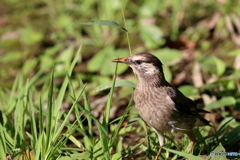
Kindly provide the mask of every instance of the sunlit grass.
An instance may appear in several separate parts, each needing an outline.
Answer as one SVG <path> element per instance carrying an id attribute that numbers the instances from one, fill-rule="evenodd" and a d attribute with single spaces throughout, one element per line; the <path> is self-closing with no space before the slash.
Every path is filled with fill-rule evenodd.
<path id="1" fill-rule="evenodd" d="M 181 63 L 174 63 L 178 61 L 185 62 L 181 50 L 176 50 L 165 44 L 165 42 L 179 42 L 189 51 L 189 56 L 197 54 L 194 60 L 200 63 L 204 79 L 207 83 L 199 88 L 188 85 L 181 88 L 190 96 L 200 97 L 203 92 L 216 97 L 216 101 L 206 106 L 211 111 L 222 116 L 219 126 L 213 129 L 206 127 L 194 130 L 198 139 L 194 149 L 194 155 L 188 155 L 188 147 L 190 140 L 185 136 L 180 139 L 172 135 L 166 135 L 167 142 L 160 159 L 178 159 L 184 157 L 192 159 L 199 159 L 199 156 L 207 156 L 208 160 L 214 158 L 208 155 L 212 151 L 231 151 L 239 140 L 239 121 L 236 115 L 230 113 L 238 113 L 239 101 L 239 72 L 231 62 L 237 61 L 239 50 L 231 39 L 233 31 L 230 35 L 226 24 L 236 26 L 235 19 L 239 13 L 239 2 L 226 1 L 224 5 L 212 0 L 185 3 L 167 0 L 161 1 L 144 1 L 140 2 L 103 0 L 99 2 L 93 0 L 83 1 L 35 1 L 30 3 L 17 0 L 4 0 L 1 4 L 4 8 L 1 13 L 2 18 L 0 32 L 0 69 L 0 78 L 0 159 L 4 160 L 10 157 L 17 159 L 60 159 L 64 160 L 75 159 L 154 159 L 159 147 L 156 134 L 146 126 L 133 110 L 134 106 L 132 95 L 123 90 L 115 87 L 129 87 L 134 88 L 134 83 L 126 80 L 116 80 L 117 74 L 127 72 L 127 67 L 112 65 L 111 60 L 119 56 L 131 54 L 131 52 L 147 51 L 158 54 L 164 62 L 165 73 L 169 80 L 178 75 L 178 71 L 191 72 L 191 64 L 189 60 L 181 69 Z M 89 99 L 97 98 L 103 90 L 108 95 L 108 99 L 103 110 L 101 110 L 101 118 L 95 117 L 92 113 L 96 108 L 92 107 Z M 109 114 L 115 102 L 123 98 L 129 99 L 125 105 L 125 109 L 121 116 L 111 119 Z M 107 20 L 119 24 L 118 28 L 106 26 L 85 26 L 81 23 L 94 21 L 101 22 L 97 20 Z M 213 36 L 205 25 L 205 19 L 211 20 L 216 13 L 220 13 L 219 19 L 215 24 Z M 63 109 L 64 104 L 68 104 L 68 109 Z M 169 48 L 161 49 L 164 44 Z M 114 93 L 123 93 L 114 97 Z M 230 17 L 231 22 L 224 21 Z M 216 80 L 210 84 L 209 79 Z M 91 88 L 98 92 L 92 93 Z M 128 33 L 121 29 L 126 28 Z M 83 43 L 83 49 L 79 47 Z M 172 70 L 177 74 L 173 75 Z M 200 106 L 204 106 L 201 101 Z"/>

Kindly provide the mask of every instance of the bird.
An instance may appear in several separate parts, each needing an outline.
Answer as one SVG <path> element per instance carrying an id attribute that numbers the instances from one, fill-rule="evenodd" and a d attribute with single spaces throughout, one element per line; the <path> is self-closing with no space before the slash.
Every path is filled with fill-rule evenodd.
<path id="1" fill-rule="evenodd" d="M 134 92 L 134 98 L 135 106 L 138 111 L 140 116 L 147 125 L 155 131 L 158 137 L 160 147 L 155 158 L 157 160 L 161 153 L 163 147 L 165 143 L 164 133 L 174 133 L 179 132 L 183 133 L 187 135 L 191 141 L 190 146 L 190 151 L 192 151 L 196 141 L 196 137 L 192 129 L 195 127 L 207 126 L 211 126 L 209 121 L 203 118 L 199 113 L 209 113 L 208 111 L 198 108 L 197 107 L 194 101 L 187 97 L 165 79 L 163 69 L 163 64 L 157 57 L 152 54 L 143 52 L 133 54 L 128 57 L 120 58 L 112 60 L 112 62 L 124 63 L 131 67 L 133 71 L 137 76 L 137 83 Z"/>

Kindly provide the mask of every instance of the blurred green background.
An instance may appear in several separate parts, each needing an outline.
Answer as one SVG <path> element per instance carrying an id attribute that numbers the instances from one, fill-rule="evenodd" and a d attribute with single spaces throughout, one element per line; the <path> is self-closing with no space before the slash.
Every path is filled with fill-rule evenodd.
<path id="1" fill-rule="evenodd" d="M 195 99 L 200 107 L 204 107 L 213 113 L 208 117 L 215 125 L 219 125 L 225 118 L 234 118 L 231 128 L 239 125 L 240 115 L 240 80 L 240 48 L 240 1 L 214 0 L 203 1 L 199 0 L 141 0 L 137 1 L 119 0 L 34 0 L 30 1 L 10 0 L 1 0 L 0 5 L 0 84 L 1 90 L 8 92 L 12 87 L 15 80 L 19 75 L 25 81 L 38 73 L 40 75 L 34 84 L 36 91 L 41 91 L 51 74 L 54 65 L 55 71 L 55 77 L 54 82 L 56 86 L 60 86 L 78 48 L 82 45 L 81 56 L 73 71 L 72 78 L 73 86 L 77 91 L 78 87 L 77 82 L 79 77 L 87 84 L 86 91 L 93 108 L 106 102 L 106 90 L 99 92 L 97 87 L 112 80 L 116 64 L 110 61 L 115 58 L 127 56 L 131 53 L 148 52 L 155 54 L 163 63 L 167 79 L 187 95 Z M 113 103 L 115 107 L 111 118 L 118 117 L 123 113 L 132 93 L 132 88 L 124 87 L 117 89 Z M 124 65 L 118 65 L 118 79 L 124 79 L 136 81 L 130 69 Z M 91 22 L 97 20 L 105 20 L 115 22 L 127 29 L 128 33 L 120 28 L 98 25 L 84 25 L 85 22 Z M 97 117 L 101 117 L 101 107 L 93 114 Z M 69 96 L 65 97 L 66 107 L 70 103 Z M 2 106 L 1 111 L 7 106 Z"/>
<path id="2" fill-rule="evenodd" d="M 108 81 L 109 75 L 112 75 L 113 70 L 109 70 L 116 64 L 111 64 L 110 60 L 117 57 L 125 56 L 129 54 L 127 38 L 125 32 L 120 29 L 112 27 L 83 25 L 80 23 L 102 20 L 114 21 L 123 26 L 128 30 L 131 48 L 133 53 L 144 51 L 152 52 L 156 52 L 163 57 L 171 60 L 181 60 L 186 63 L 192 62 L 196 57 L 204 61 L 208 57 L 212 56 L 229 67 L 233 67 L 234 56 L 228 53 L 237 49 L 240 44 L 239 37 L 239 1 L 218 1 L 214 0 L 204 1 L 197 1 L 188 0 L 184 1 L 154 0 L 150 1 L 144 0 L 139 1 L 115 0 L 106 0 L 100 1 L 90 0 L 86 1 L 82 0 L 68 0 L 48 1 L 37 0 L 25 2 L 14 0 L 2 0 L 0 7 L 0 52 L 1 58 L 0 60 L 1 76 L 0 86 L 4 88 L 11 88 L 13 82 L 17 74 L 21 73 L 25 78 L 30 77 L 39 70 L 48 73 L 55 64 L 59 76 L 65 74 L 64 72 L 70 63 L 66 63 L 72 56 L 75 50 L 82 44 L 82 61 L 75 67 L 75 74 L 82 74 L 85 80 L 91 82 L 96 80 L 96 75 L 103 80 Z M 215 64 L 212 61 L 203 66 L 205 73 L 221 75 L 224 71 L 221 70 L 213 71 L 205 65 Z M 174 65 L 173 70 L 183 70 L 184 68 L 180 65 Z M 122 7 L 126 20 L 126 25 L 125 27 L 121 7 Z M 121 69 L 122 74 L 127 68 L 127 67 Z M 163 63 L 169 63 L 162 59 Z"/>

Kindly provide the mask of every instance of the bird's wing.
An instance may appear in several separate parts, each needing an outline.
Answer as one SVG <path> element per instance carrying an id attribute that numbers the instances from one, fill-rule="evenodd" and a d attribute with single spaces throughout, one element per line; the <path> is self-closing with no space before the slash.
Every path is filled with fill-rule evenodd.
<path id="1" fill-rule="evenodd" d="M 184 113 L 192 115 L 198 115 L 199 112 L 208 113 L 209 113 L 209 112 L 199 108 L 198 109 L 194 101 L 184 96 L 180 91 L 175 88 L 171 88 L 173 87 L 169 88 L 167 93 L 168 95 L 172 100 L 175 104 L 175 110 L 181 113 Z"/>
<path id="2" fill-rule="evenodd" d="M 167 90 L 169 91 L 167 93 L 168 95 L 172 100 L 175 104 L 175 110 L 180 113 L 190 115 L 192 115 L 198 118 L 206 125 L 212 126 L 208 123 L 210 122 L 206 120 L 198 113 L 209 113 L 209 112 L 202 109 L 198 108 L 197 107 L 195 103 L 195 102 L 188 98 L 183 95 L 180 91 L 175 88 L 171 88 Z"/>

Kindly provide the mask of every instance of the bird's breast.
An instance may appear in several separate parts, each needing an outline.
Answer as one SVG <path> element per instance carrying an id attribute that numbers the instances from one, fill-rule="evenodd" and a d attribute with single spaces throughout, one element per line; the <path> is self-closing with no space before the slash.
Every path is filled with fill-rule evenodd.
<path id="1" fill-rule="evenodd" d="M 167 89 L 163 87 L 158 88 L 156 87 L 142 87 L 137 86 L 134 93 L 134 97 L 135 105 L 138 110 L 141 117 L 149 126 L 153 128 L 159 132 L 184 132 L 190 129 L 194 126 L 196 120 L 193 116 L 185 114 L 183 114 L 177 111 L 176 110 L 175 102 L 170 98 L 167 92 Z"/>
<path id="2" fill-rule="evenodd" d="M 138 110 L 141 117 L 149 126 L 161 131 L 168 131 L 172 130 L 168 123 L 170 120 L 171 122 L 174 115 L 175 117 L 176 112 L 174 109 L 174 104 L 172 100 L 168 97 L 165 91 L 160 88 L 152 88 L 147 87 L 143 88 L 136 88 L 134 97 L 135 105 Z"/>

